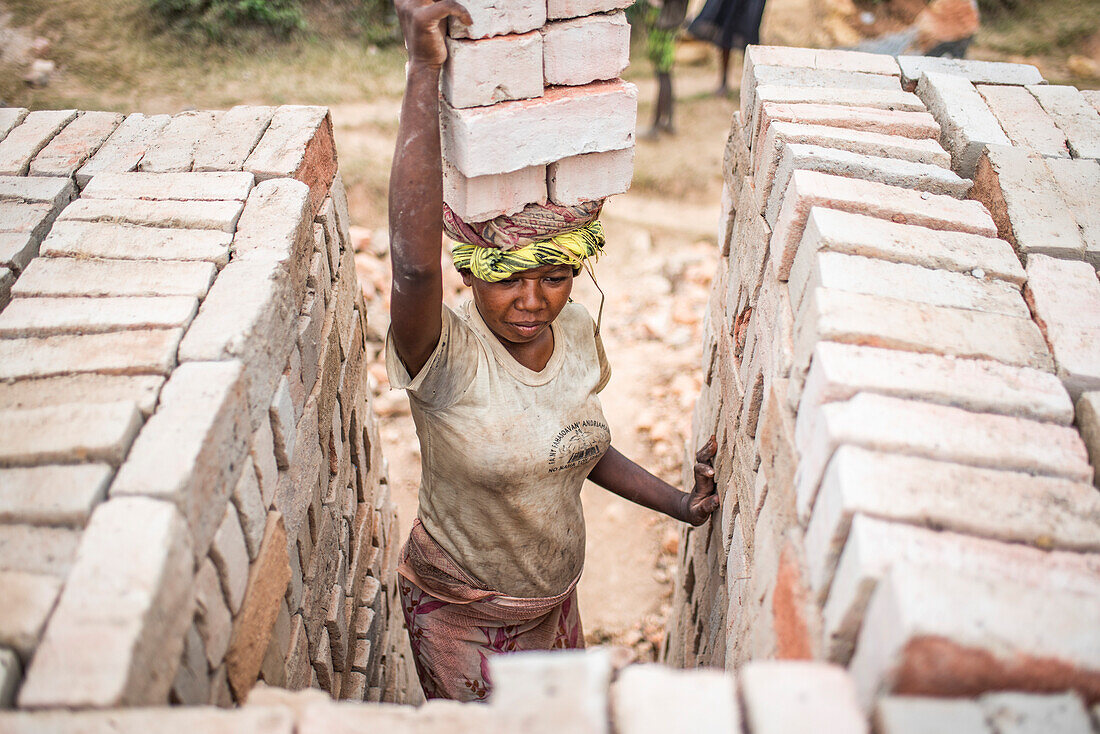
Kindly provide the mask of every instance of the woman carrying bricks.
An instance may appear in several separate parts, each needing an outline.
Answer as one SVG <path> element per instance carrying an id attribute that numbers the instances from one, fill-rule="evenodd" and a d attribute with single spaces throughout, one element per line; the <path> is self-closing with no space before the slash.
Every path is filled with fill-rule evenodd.
<path id="1" fill-rule="evenodd" d="M 458 220 L 442 202 L 438 77 L 447 54 L 444 35 L 448 17 L 470 22 L 468 12 L 453 0 L 396 0 L 410 61 L 391 178 L 389 213 L 392 261 L 391 327 L 387 343 L 387 367 L 392 385 L 407 390 L 421 447 L 422 469 L 418 516 L 401 556 L 399 588 L 420 679 L 427 697 L 480 700 L 490 692 L 487 656 L 500 652 L 584 647 L 575 589 L 584 560 L 585 528 L 579 494 L 585 478 L 623 497 L 694 525 L 703 524 L 719 505 L 709 462 L 715 451 L 713 438 L 697 457 L 694 491 L 683 494 L 614 450 L 597 395 L 611 376 L 596 326 L 586 310 L 569 299 L 574 276 L 601 252 L 600 201 L 576 207 L 533 206 L 512 217 L 472 224 Z M 458 243 L 452 257 L 472 295 L 472 302 L 454 311 L 442 304 L 441 242 L 444 227 Z"/>

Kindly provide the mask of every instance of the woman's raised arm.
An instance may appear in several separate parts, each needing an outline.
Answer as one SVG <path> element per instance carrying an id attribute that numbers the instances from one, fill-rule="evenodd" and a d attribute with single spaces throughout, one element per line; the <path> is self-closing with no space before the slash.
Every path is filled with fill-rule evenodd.
<path id="1" fill-rule="evenodd" d="M 389 221 L 392 279 L 390 312 L 392 333 L 397 352 L 411 376 L 418 373 L 438 343 L 441 326 L 442 292 L 441 252 L 443 207 L 438 88 L 440 69 L 447 56 L 445 38 L 447 18 L 456 17 L 467 23 L 473 22 L 467 11 L 454 0 L 395 0 L 409 58 L 406 86 L 391 173 L 389 193 Z"/>

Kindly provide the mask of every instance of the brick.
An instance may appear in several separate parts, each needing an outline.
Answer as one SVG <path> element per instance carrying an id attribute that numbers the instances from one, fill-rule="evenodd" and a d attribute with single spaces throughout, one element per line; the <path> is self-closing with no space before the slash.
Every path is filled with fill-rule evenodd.
<path id="1" fill-rule="evenodd" d="M 294 730 L 294 714 L 289 708 L 252 706 L 228 711 L 196 706 L 167 706 L 157 708 L 118 710 L 98 712 L 20 712 L 0 716 L 0 727 L 11 734 L 76 731 L 92 734 L 139 734 L 153 730 L 166 734 L 188 734 L 199 731 L 209 734 L 291 734 Z"/>
<path id="2" fill-rule="evenodd" d="M 878 586 L 868 606 L 860 642 L 850 668 L 864 702 L 869 705 L 873 697 L 888 690 L 906 694 L 961 697 L 992 690 L 1063 691 L 1071 687 L 1091 698 L 1097 696 L 1097 649 L 1091 638 L 1098 609 L 1095 594 L 1083 595 L 1063 589 L 1043 588 L 1011 576 L 990 578 L 943 569 L 905 568 L 892 570 Z M 1058 619 L 1058 634 L 1050 634 L 1044 620 Z M 959 604 L 961 598 L 971 599 L 973 603 Z"/>
<path id="3" fill-rule="evenodd" d="M 1043 84 L 1044 80 L 1038 69 L 1032 65 L 940 57 L 918 56 L 897 56 L 897 62 L 901 70 L 902 82 L 908 89 L 917 86 L 924 73 L 932 73 L 959 77 L 973 84 L 994 85 L 1024 85 Z"/>
<path id="4" fill-rule="evenodd" d="M 1086 391 L 1100 389 L 1100 328 L 1088 328 L 1057 323 L 1046 326 L 1045 334 L 1051 346 L 1057 369 L 1057 375 L 1063 382 L 1071 397 L 1075 399 Z"/>
<path id="5" fill-rule="evenodd" d="M 12 338 L 74 333 L 88 334 L 117 331 L 179 327 L 186 327 L 198 309 L 197 299 L 189 296 L 169 296 L 165 297 L 111 298 L 17 298 L 0 316 L 0 338 Z"/>
<path id="6" fill-rule="evenodd" d="M 38 408 L 84 402 L 92 399 L 99 403 L 125 401 L 135 401 L 143 415 L 149 416 L 155 408 L 160 389 L 166 378 L 156 375 L 105 375 L 89 373 L 42 379 L 0 382 L 0 410 Z"/>
<path id="7" fill-rule="evenodd" d="M 14 283 L 15 275 L 25 269 L 32 259 L 39 255 L 40 247 L 40 241 L 36 235 L 30 232 L 0 232 L 0 264 L 9 274 L 10 281 L 7 285 L 7 289 L 10 293 L 10 287 Z"/>
<path id="8" fill-rule="evenodd" d="M 39 258 L 34 260 L 17 282 L 12 294 L 22 297 L 43 296 L 189 296 L 204 298 L 217 272 L 213 263 L 195 262 L 105 260 L 89 260 L 77 258 Z"/>
<path id="9" fill-rule="evenodd" d="M 1029 259 L 1027 267 L 1029 302 L 1034 312 L 1036 320 L 1045 325 L 1058 324 L 1088 328 L 1100 328 L 1100 284 L 1092 267 L 1085 263 L 1060 260 L 1045 256 L 1037 255 Z"/>
<path id="10" fill-rule="evenodd" d="M 206 557 L 200 565 L 195 577 L 196 616 L 195 621 L 200 637 L 203 641 L 204 650 L 208 664 L 211 668 L 215 668 L 223 662 L 229 643 L 232 627 L 232 615 L 228 607 L 220 584 L 217 570 L 212 560 Z"/>
<path id="11" fill-rule="evenodd" d="M 549 20 L 577 17 L 620 10 L 630 6 L 630 0 L 547 0 L 547 16 Z"/>
<path id="12" fill-rule="evenodd" d="M 166 376 L 175 365 L 175 356 L 182 330 L 143 331 L 81 336 L 69 335 L 39 338 L 0 340 L 0 380 L 47 377 L 92 372 L 121 375 L 157 374 Z"/>
<path id="13" fill-rule="evenodd" d="M 42 110 L 29 112 L 0 142 L 0 175 L 12 175 L 21 176 L 27 174 L 31 161 L 48 143 L 56 134 L 77 117 L 79 111 L 71 110 Z"/>
<path id="14" fill-rule="evenodd" d="M 228 503 L 225 508 L 225 515 L 213 538 L 210 548 L 210 557 L 218 571 L 224 593 L 230 609 L 235 614 L 239 611 L 248 581 L 249 557 L 237 511 L 232 503 Z"/>
<path id="15" fill-rule="evenodd" d="M 272 505 L 282 513 L 288 538 L 292 549 L 303 527 L 307 528 L 306 519 L 308 509 L 313 500 L 313 496 L 320 472 L 322 456 L 318 438 L 318 420 L 317 401 L 311 398 L 307 403 L 303 416 L 299 422 L 295 441 L 299 459 L 289 469 L 280 476 Z"/>
<path id="16" fill-rule="evenodd" d="M 856 131 L 903 137 L 916 140 L 938 140 L 941 130 L 934 117 L 926 111 L 910 111 L 888 110 L 866 107 L 816 103 L 785 103 L 770 102 L 759 105 L 757 112 L 757 128 L 751 127 L 751 120 L 744 118 L 744 139 L 755 152 L 772 125 L 778 122 L 785 122 L 838 128 Z"/>
<path id="17" fill-rule="evenodd" d="M 179 356 L 181 362 L 203 361 L 240 360 L 249 376 L 248 399 L 252 429 L 256 430 L 265 419 L 273 390 L 294 344 L 291 334 L 295 321 L 295 297 L 285 268 L 276 260 L 267 259 L 232 262 L 223 269 L 180 345 Z"/>
<path id="18" fill-rule="evenodd" d="M 258 143 L 270 124 L 276 108 L 271 106 L 237 105 L 225 112 L 218 121 L 212 133 L 209 137 L 199 141 L 195 148 L 193 166 L 193 171 L 240 171 L 249 155 Z"/>
<path id="19" fill-rule="evenodd" d="M 443 105 L 441 125 L 443 133 L 444 156 L 464 175 L 471 177 L 508 172 L 535 165 L 544 165 L 563 158 L 584 153 L 623 149 L 633 144 L 637 109 L 637 89 L 632 85 L 617 80 L 576 87 L 549 89 L 540 99 L 506 102 L 489 107 L 462 110 Z"/>
<path id="20" fill-rule="evenodd" d="M 806 661 L 756 661 L 744 666 L 740 672 L 741 697 L 747 726 L 756 734 L 780 734 L 811 730 L 824 721 L 828 721 L 830 730 L 839 733 L 866 734 L 868 727 L 856 697 L 856 691 L 851 680 L 841 668 L 823 663 Z"/>
<path id="21" fill-rule="evenodd" d="M 22 675 L 22 667 L 17 656 L 11 649 L 0 648 L 0 708 L 13 708 L 16 692 L 20 684 Z"/>
<path id="22" fill-rule="evenodd" d="M 1033 95 L 1024 88 L 1017 86 L 1002 86 L 980 85 L 976 87 L 1013 145 L 1033 150 L 1045 156 L 1069 158 L 1065 134 L 1059 129 L 1050 116 L 1040 105 Z"/>
<path id="23" fill-rule="evenodd" d="M 99 149 L 124 119 L 124 115 L 108 112 L 84 112 L 69 124 L 50 141 L 34 158 L 30 163 L 29 176 L 49 176 L 72 177 L 85 161 Z"/>
<path id="24" fill-rule="evenodd" d="M 1072 86 L 1046 85 L 1037 84 L 1027 87 L 1058 126 L 1066 135 L 1068 146 L 1074 157 L 1100 159 L 1100 114 L 1078 90 Z"/>
<path id="25" fill-rule="evenodd" d="M 629 64 L 630 28 L 624 13 L 618 12 L 550 22 L 542 27 L 545 83 L 549 85 L 583 85 L 594 81 L 616 79 Z"/>
<path id="26" fill-rule="evenodd" d="M 453 108 L 463 108 L 489 105 L 504 101 L 540 97 L 543 93 L 543 37 L 538 31 L 519 35 L 509 35 L 477 40 L 446 39 L 448 57 L 442 70 L 441 85 L 443 96 Z"/>
<path id="27" fill-rule="evenodd" d="M 468 26 L 457 19 L 451 18 L 449 29 L 450 36 L 457 38 L 483 38 L 511 34 L 519 34 L 534 30 L 543 26 L 547 19 L 547 7 L 545 2 L 533 0 L 518 0 L 504 7 L 495 4 L 494 0 L 469 0 L 464 5 L 471 17 L 473 23 Z"/>
<path id="28" fill-rule="evenodd" d="M 861 393 L 845 403 L 827 404 L 819 409 L 812 440 L 798 443 L 801 460 L 796 491 L 800 517 L 808 520 L 826 464 L 839 446 L 849 444 L 873 450 L 899 453 L 986 468 L 1004 469 L 1085 482 L 1092 481 L 1092 468 L 1088 465 L 1084 446 L 1077 432 L 1071 428 L 1000 415 L 972 413 L 956 408 Z"/>
<path id="29" fill-rule="evenodd" d="M 1086 392 L 1078 400 L 1076 404 L 1076 422 L 1086 446 L 1090 459 L 1095 471 L 1094 478 L 1097 487 L 1100 487 L 1100 444 L 1100 392 Z"/>
<path id="30" fill-rule="evenodd" d="M 928 72 L 922 76 L 915 92 L 926 104 L 941 126 L 941 142 L 952 155 L 955 170 L 964 177 L 973 178 L 983 149 L 987 144 L 1010 146 L 1010 142 L 974 85 L 962 77 L 932 72 Z"/>
<path id="31" fill-rule="evenodd" d="M 261 427 L 255 431 L 250 449 L 250 453 L 259 483 L 263 503 L 266 508 L 270 508 L 274 499 L 275 489 L 279 480 L 279 473 L 274 453 L 274 443 L 270 423 L 261 422 Z"/>
<path id="32" fill-rule="evenodd" d="M 1082 94 L 1091 105 L 1100 113 L 1100 90 L 1081 90 Z M 1 125 L 0 129 L 2 129 Z"/>
<path id="33" fill-rule="evenodd" d="M 239 261 L 262 259 L 273 260 L 287 270 L 296 300 L 300 301 L 306 282 L 313 253 L 312 218 L 309 207 L 310 193 L 308 187 L 299 181 L 279 179 L 260 182 L 250 194 L 239 222 L 234 240 L 234 260 Z"/>
<path id="34" fill-rule="evenodd" d="M 81 197 L 87 199 L 135 199 L 155 201 L 216 201 L 220 200 L 241 201 L 247 199 L 254 182 L 253 174 L 247 173 L 166 173 L 161 174 L 134 172 L 121 173 L 105 173 L 95 176 L 81 192 Z"/>
<path id="35" fill-rule="evenodd" d="M 955 359 L 941 356 L 822 341 L 814 347 L 813 358 L 803 389 L 798 412 L 804 416 L 797 429 L 800 436 L 812 425 L 811 417 L 815 406 L 846 400 L 862 391 L 959 407 L 975 412 L 993 413 L 1067 425 L 1073 421 L 1073 408 L 1066 392 L 1056 377 L 1047 372 L 976 359 Z"/>
<path id="36" fill-rule="evenodd" d="M 992 145 L 987 147 L 977 165 L 973 196 L 988 208 L 997 224 L 1000 236 L 1010 242 L 1023 257 L 1038 253 L 1081 259 L 1086 247 L 1079 228 L 1048 168 L 1041 157 L 1030 155 L 1022 149 Z"/>
<path id="37" fill-rule="evenodd" d="M 836 49 L 816 49 L 779 46 L 754 45 L 745 51 L 745 75 L 754 74 L 753 69 L 760 65 L 800 67 L 824 71 L 830 70 L 876 74 L 898 77 L 900 73 L 896 60 L 885 55 Z"/>
<path id="38" fill-rule="evenodd" d="M 0 523 L 18 523 L 83 528 L 94 507 L 105 497 L 113 471 L 108 464 L 97 463 L 66 466 L 41 466 L 26 468 L 0 469 Z"/>
<path id="39" fill-rule="evenodd" d="M 643 664 L 624 667 L 611 689 L 611 715 L 616 731 L 622 734 L 646 734 L 659 731 L 704 731 L 708 729 L 731 732 L 740 731 L 741 724 L 732 675 L 723 671 L 675 671 L 653 664 Z"/>
<path id="40" fill-rule="evenodd" d="M 802 266 L 810 262 L 809 256 L 816 251 L 834 252 L 878 258 L 884 260 L 959 273 L 970 273 L 1021 285 L 1026 281 L 1026 274 L 1010 245 L 1000 239 L 959 232 L 937 231 L 924 227 L 903 224 L 821 207 L 811 208 L 795 261 L 796 265 Z M 791 278 L 798 277 L 792 268 Z"/>
<path id="41" fill-rule="evenodd" d="M 444 159 L 444 200 L 456 215 L 468 223 L 486 221 L 501 215 L 514 214 L 531 203 L 545 204 L 547 200 L 547 168 L 543 165 L 527 167 L 508 173 L 487 175 L 468 178 Z"/>
<path id="42" fill-rule="evenodd" d="M 25 108 L 0 108 L 0 140 L 3 140 L 8 133 L 24 120 L 29 111 Z"/>
<path id="43" fill-rule="evenodd" d="M 1085 245 L 1085 259 L 1095 268 L 1100 268 L 1100 215 L 1096 211 L 1094 204 L 1100 196 L 1100 162 L 1081 159 L 1077 160 L 1045 159 L 1045 163 L 1062 195 L 1064 201 L 1080 229 Z"/>
<path id="44" fill-rule="evenodd" d="M 254 559 L 259 550 L 266 521 L 267 508 L 263 501 L 257 476 L 253 463 L 250 459 L 245 462 L 241 475 L 233 491 L 232 501 L 237 511 L 250 559 Z"/>
<path id="45" fill-rule="evenodd" d="M 779 165 L 785 143 L 810 145 L 843 150 L 856 154 L 901 160 L 949 168 L 951 163 L 949 154 L 933 139 L 914 139 L 898 135 L 893 135 L 836 127 L 780 121 L 773 122 L 761 131 L 765 135 L 761 145 L 757 146 L 754 156 L 757 180 L 764 182 L 762 189 L 762 198 L 766 200 L 770 192 L 775 169 Z"/>
<path id="46" fill-rule="evenodd" d="M 795 170 L 811 170 L 833 175 L 859 179 L 936 195 L 964 198 L 970 190 L 971 182 L 958 176 L 952 171 L 933 165 L 852 153 L 847 151 L 802 144 L 786 144 L 776 169 L 774 181 L 765 211 L 765 219 L 774 228 L 777 222 L 789 181 Z"/>
<path id="47" fill-rule="evenodd" d="M 269 515 L 260 552 L 253 564 L 241 610 L 235 621 L 233 633 L 226 659 L 230 685 L 238 700 L 244 700 L 259 674 L 264 653 L 271 637 L 290 575 L 288 562 L 286 533 L 280 513 L 272 511 Z"/>
<path id="48" fill-rule="evenodd" d="M 58 219 L 68 221 L 108 222 L 167 228 L 214 230 L 233 233 L 242 208 L 241 202 L 229 201 L 155 201 L 139 199 L 120 199 L 110 200 L 81 198 L 75 201 L 64 210 Z"/>
<path id="49" fill-rule="evenodd" d="M 548 168 L 548 183 L 550 200 L 558 205 L 571 206 L 584 202 L 602 199 L 620 193 L 624 193 L 629 189 L 633 176 L 634 148 L 628 148 L 623 150 L 592 153 L 566 158 L 553 163 Z"/>
<path id="50" fill-rule="evenodd" d="M 134 171 L 144 155 L 150 143 L 156 139 L 171 120 L 170 115 L 153 115 L 149 116 L 139 113 L 134 113 L 127 116 L 95 154 L 76 172 L 75 178 L 78 186 L 85 187 L 93 175 L 108 172 Z"/>
<path id="51" fill-rule="evenodd" d="M 957 200 L 951 197 L 920 192 L 857 179 L 850 179 L 812 171 L 795 171 L 791 176 L 784 202 L 773 228 L 772 249 L 777 251 L 777 270 L 781 280 L 786 280 L 811 208 L 818 206 L 867 215 L 901 224 L 910 224 L 932 229 L 962 232 L 989 237 L 996 236 L 996 228 L 991 217 L 978 202 Z"/>
<path id="52" fill-rule="evenodd" d="M 71 569 L 81 537 L 80 532 L 65 528 L 42 527 L 27 525 L 2 525 L 0 529 L 0 571 L 22 572 L 54 576 L 64 579 Z"/>
<path id="53" fill-rule="evenodd" d="M 991 724 L 999 734 L 1038 734 L 1057 731 L 1066 734 L 1091 734 L 1092 728 L 1088 712 L 1081 697 L 1074 692 L 1055 695 L 1045 695 L 1018 693 L 993 693 L 983 695 L 980 699 L 980 704 Z"/>
<path id="54" fill-rule="evenodd" d="M 345 595 L 343 586 L 334 585 L 330 593 L 330 597 L 326 606 L 327 610 L 327 616 L 324 623 L 330 645 L 331 662 L 335 670 L 339 672 L 346 670 L 345 664 L 349 648 L 349 622 L 346 612 Z"/>
<path id="55" fill-rule="evenodd" d="M 182 172 L 192 170 L 194 151 L 199 142 L 208 139 L 215 130 L 220 118 L 225 113 L 212 111 L 186 111 L 173 116 L 157 137 L 148 144 L 144 154 L 137 166 L 137 170 L 152 173 Z"/>
<path id="56" fill-rule="evenodd" d="M 875 731 L 881 734 L 932 734 L 949 731 L 958 734 L 996 734 L 988 728 L 983 710 L 977 702 L 968 700 L 945 699 L 899 696 L 890 696 L 880 699 L 877 703 L 874 718 Z"/>
<path id="57" fill-rule="evenodd" d="M 824 609 L 824 632 L 830 660 L 847 662 L 869 599 L 891 569 L 936 569 L 946 574 L 959 573 L 978 579 L 1011 579 L 1030 588 L 1022 596 L 1059 592 L 1095 596 L 1097 589 L 1096 569 L 1100 557 L 1058 552 L 1047 552 L 1027 547 L 886 522 L 858 515 L 853 520 Z"/>
<path id="58" fill-rule="evenodd" d="M 135 403 L 127 402 L 74 405 L 3 411 L 0 418 L 0 430 L 4 434 L 0 443 L 0 465 L 14 466 L 56 462 L 71 462 L 84 460 L 103 461 L 116 466 L 122 462 L 141 424 L 141 415 Z"/>
<path id="59" fill-rule="evenodd" d="M 269 127 L 244 164 L 244 170 L 254 173 L 259 182 L 274 178 L 294 178 L 308 186 L 311 214 L 316 215 L 333 184 L 337 169 L 336 153 L 331 120 L 327 107 L 313 106 L 285 105 L 276 109 Z"/>
<path id="60" fill-rule="evenodd" d="M 62 221 L 55 224 L 41 246 L 41 255 L 52 257 L 87 258 L 126 260 L 159 260 L 204 261 L 223 267 L 229 261 L 229 246 L 233 236 L 229 233 L 213 230 L 176 229 L 96 222 Z"/>
<path id="61" fill-rule="evenodd" d="M 247 379 L 239 362 L 184 364 L 176 369 L 162 390 L 158 410 L 145 425 L 111 487 L 110 497 L 143 496 L 176 503 L 191 530 L 197 559 L 205 555 L 225 514 L 225 506 L 241 468 L 251 434 L 248 425 L 245 398 Z"/>
<path id="62" fill-rule="evenodd" d="M 1095 552 L 1100 549 L 1096 525 L 1100 524 L 1100 501 L 1090 485 L 1065 480 L 868 451 L 849 445 L 838 449 L 828 467 L 805 538 L 812 585 L 823 601 L 854 516 L 859 515 L 956 532 L 1006 542 L 1028 544 L 1045 550 L 1050 548 Z"/>
<path id="63" fill-rule="evenodd" d="M 0 309 L 5 308 L 10 301 L 11 296 L 10 292 L 16 277 L 11 269 L 4 267 L 0 267 Z"/>
<path id="64" fill-rule="evenodd" d="M 901 300 L 1030 319 L 1030 313 L 1018 287 L 995 279 L 977 278 L 970 274 L 931 269 L 878 259 L 805 248 L 800 250 L 793 265 L 788 283 L 792 306 L 797 313 L 807 293 L 811 293 L 818 287 L 885 297 Z"/>
<path id="65" fill-rule="evenodd" d="M 193 554 L 185 523 L 172 505 L 141 498 L 110 500 L 95 510 L 83 537 L 79 555 L 19 693 L 19 705 L 23 708 L 62 707 L 106 707 L 165 704 L 181 654 L 183 638 L 193 616 L 192 575 Z"/>
<path id="66" fill-rule="evenodd" d="M 206 704 L 210 697 L 210 679 L 202 643 L 196 628 L 192 626 L 185 635 L 183 655 L 171 689 L 171 701 L 184 705 L 199 705 Z"/>
<path id="67" fill-rule="evenodd" d="M 513 655 L 494 656 L 489 661 L 491 677 L 494 683 L 489 706 L 498 709 L 521 709 L 529 716 L 552 716 L 556 729 L 575 732 L 608 733 L 608 690 L 611 682 L 612 668 L 609 654 L 602 650 L 583 651 L 530 652 Z"/>
<path id="68" fill-rule="evenodd" d="M 746 127 L 747 140 L 756 140 L 761 132 L 762 108 L 769 103 L 787 105 L 811 104 L 873 109 L 915 113 L 926 113 L 925 106 L 916 95 L 901 90 L 869 89 L 834 87 L 803 87 L 776 85 L 759 85 L 756 89 L 756 96 L 751 118 Z"/>
<path id="69" fill-rule="evenodd" d="M 0 201 L 13 201 L 23 203 L 43 203 L 48 204 L 55 209 L 60 209 L 69 203 L 76 195 L 76 190 L 71 180 L 60 178 L 41 178 L 18 176 L 0 176 Z"/>
<path id="70" fill-rule="evenodd" d="M 311 660 L 313 669 L 321 689 L 330 692 L 337 688 L 332 666 L 331 647 L 326 628 L 321 628 L 321 636 Z"/>
<path id="71" fill-rule="evenodd" d="M 0 201 L 0 231 L 20 233 L 29 233 L 36 242 L 41 242 L 58 213 L 48 204 L 29 204 Z"/>
<path id="72" fill-rule="evenodd" d="M 31 659 L 61 590 L 64 580 L 55 576 L 17 571 L 0 571 L 0 585 L 8 602 L 0 608 L 0 649 L 11 648 L 26 662 Z"/>
<path id="73" fill-rule="evenodd" d="M 848 69 L 825 69 L 785 64 L 779 59 L 769 59 L 778 63 L 762 63 L 758 60 L 750 62 L 747 58 L 742 79 L 740 110 L 743 119 L 750 120 L 754 114 L 755 102 L 755 91 L 758 86 L 870 90 L 902 91 L 896 72 L 892 75 Z"/>

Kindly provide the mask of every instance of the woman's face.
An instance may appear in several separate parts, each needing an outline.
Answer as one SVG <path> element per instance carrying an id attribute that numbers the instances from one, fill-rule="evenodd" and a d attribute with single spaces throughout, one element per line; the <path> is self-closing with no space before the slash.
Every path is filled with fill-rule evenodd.
<path id="1" fill-rule="evenodd" d="M 548 334 L 549 327 L 567 303 L 570 296 L 574 277 L 572 268 L 567 265 L 547 265 L 523 271 L 497 283 L 490 283 L 474 277 L 467 271 L 462 274 L 464 283 L 472 289 L 475 303 L 486 325 L 505 344 L 525 345 L 534 343 Z"/>

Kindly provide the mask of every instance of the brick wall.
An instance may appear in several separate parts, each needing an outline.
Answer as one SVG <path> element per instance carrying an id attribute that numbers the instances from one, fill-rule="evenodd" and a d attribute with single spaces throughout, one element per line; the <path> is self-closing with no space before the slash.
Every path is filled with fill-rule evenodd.
<path id="1" fill-rule="evenodd" d="M 245 697 L 258 679 L 287 688 L 317 687 L 344 699 L 402 701 L 419 696 L 396 601 L 394 520 L 364 366 L 366 311 L 356 277 L 345 194 L 337 167 L 330 117 L 325 107 L 248 107 L 157 116 L 0 109 L 0 553 L 0 704 L 39 709 L 210 703 L 225 706 Z"/>
<path id="2" fill-rule="evenodd" d="M 942 717 L 952 732 L 1008 731 L 997 723 L 997 706 L 1053 709 L 1065 701 L 1087 732 L 1083 703 L 1100 701 L 1100 496 L 1093 485 L 1098 461 L 1096 371 L 1100 361 L 1100 287 L 1095 250 L 1100 116 L 1089 94 L 1044 84 L 1035 68 L 1020 65 L 871 56 L 849 52 L 752 47 L 747 54 L 740 112 L 735 116 L 727 149 L 718 267 L 707 315 L 703 362 L 706 379 L 694 416 L 694 445 L 715 434 L 720 515 L 684 536 L 664 662 L 677 667 L 711 666 L 733 670 L 764 658 L 828 661 L 848 669 L 860 705 L 884 732 L 912 732 L 922 719 Z M 883 697 L 898 695 L 970 698 L 950 705 L 928 699 L 899 704 Z"/>

